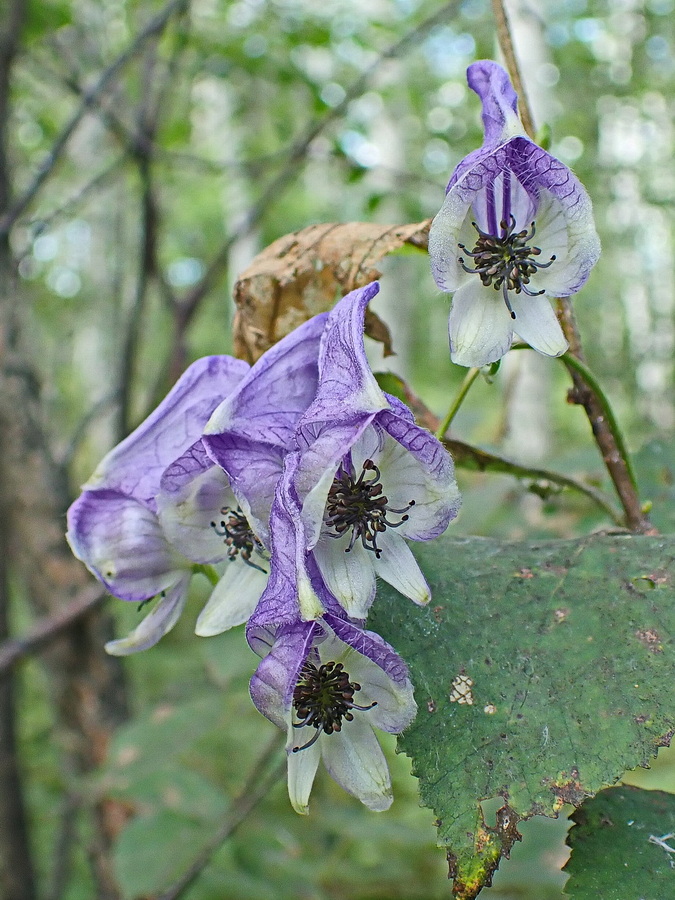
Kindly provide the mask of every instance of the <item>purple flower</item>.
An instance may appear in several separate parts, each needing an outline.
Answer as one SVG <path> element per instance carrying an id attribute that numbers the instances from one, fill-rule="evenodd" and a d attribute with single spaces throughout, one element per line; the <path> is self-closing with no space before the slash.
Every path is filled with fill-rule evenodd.
<path id="1" fill-rule="evenodd" d="M 297 615 L 309 620 L 323 611 L 319 592 L 310 589 L 313 566 L 317 569 L 325 586 L 351 618 L 364 619 L 375 594 L 377 574 L 415 602 L 423 605 L 430 600 L 429 588 L 405 540 L 426 541 L 441 534 L 458 511 L 459 497 L 450 456 L 434 437 L 414 423 L 412 415 L 405 405 L 381 392 L 366 359 L 363 340 L 365 307 L 380 288 L 376 282 L 346 296 L 334 307 L 322 338 L 319 359 L 319 385 L 316 398 L 296 424 L 297 453 L 287 456 L 270 527 L 293 531 L 294 552 L 285 551 L 284 567 L 295 567 L 299 608 Z M 260 602 L 272 602 L 273 580 Z M 276 597 L 293 595 L 291 584 Z"/>
<path id="2" fill-rule="evenodd" d="M 434 279 L 442 290 L 454 293 L 449 321 L 451 360 L 463 366 L 480 366 L 500 359 L 510 348 L 514 331 L 540 353 L 554 357 L 563 354 L 568 346 L 548 298 L 569 296 L 582 288 L 599 256 L 600 246 L 593 220 L 591 202 L 581 183 L 565 165 L 532 142 L 525 134 L 517 113 L 517 97 L 504 70 L 491 60 L 475 62 L 467 70 L 468 85 L 479 95 L 483 105 L 484 144 L 459 162 L 449 182 L 443 206 L 430 227 L 429 250 Z"/>
<path id="3" fill-rule="evenodd" d="M 326 614 L 322 619 L 310 622 L 298 622 L 275 629 L 249 626 L 247 636 L 252 647 L 263 659 L 251 681 L 251 696 L 259 711 L 287 733 L 288 789 L 291 802 L 297 812 L 307 814 L 310 793 L 320 760 L 337 783 L 371 809 L 379 811 L 387 809 L 392 801 L 391 785 L 386 761 L 373 730 L 377 728 L 392 733 L 399 733 L 410 724 L 416 713 L 412 687 L 405 664 L 390 646 L 377 634 L 363 630 L 341 618 Z"/>
<path id="4" fill-rule="evenodd" d="M 172 544 L 160 520 L 161 512 L 158 497 L 163 472 L 171 462 L 190 448 L 199 436 L 212 411 L 224 395 L 230 394 L 248 371 L 248 365 L 225 355 L 200 359 L 189 367 L 157 409 L 130 435 L 106 455 L 68 511 L 68 540 L 74 553 L 116 597 L 141 604 L 156 596 L 160 598 L 153 610 L 128 637 L 108 643 L 106 650 L 115 655 L 123 655 L 152 646 L 175 624 L 184 607 L 195 560 L 190 559 L 180 541 Z M 230 506 L 234 500 L 225 481 L 216 489 L 218 509 Z M 226 556 L 220 539 L 218 557 Z"/>
<path id="5" fill-rule="evenodd" d="M 284 451 L 279 442 L 292 433 L 292 424 L 316 393 L 319 340 L 326 316 L 306 322 L 271 349 L 253 367 L 229 357 L 213 357 L 196 362 L 184 374 L 169 395 L 137 430 L 106 456 L 68 513 L 68 539 L 74 552 L 116 597 L 140 603 L 159 595 L 159 602 L 145 620 L 126 638 L 106 645 L 108 652 L 119 655 L 150 647 L 175 624 L 184 606 L 191 574 L 201 570 L 216 585 L 197 622 L 197 634 L 210 636 L 247 620 L 265 587 L 268 574 L 268 518 L 275 485 L 282 466 Z M 228 473 L 207 453 L 201 435 L 213 412 L 230 429 L 223 438 L 231 443 Z"/>

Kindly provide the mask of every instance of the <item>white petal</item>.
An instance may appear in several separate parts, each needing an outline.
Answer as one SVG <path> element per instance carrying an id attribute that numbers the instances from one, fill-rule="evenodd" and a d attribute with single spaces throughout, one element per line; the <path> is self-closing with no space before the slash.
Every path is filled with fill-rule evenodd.
<path id="1" fill-rule="evenodd" d="M 161 492 L 157 498 L 159 519 L 166 535 L 173 546 L 190 559 L 199 563 L 210 563 L 225 559 L 227 552 L 222 535 L 218 535 L 211 525 L 212 521 L 220 522 L 224 515 L 223 509 L 236 509 L 238 504 L 230 488 L 229 481 L 223 469 L 213 466 L 186 484 L 179 493 Z"/>
<path id="2" fill-rule="evenodd" d="M 324 736 L 320 739 L 323 761 L 329 773 L 342 788 L 360 800 L 371 810 L 380 811 L 388 809 L 393 799 L 390 778 L 386 760 L 372 729 L 366 718 L 368 712 L 356 712 L 353 722 L 343 722 L 342 730 L 332 735 Z"/>
<path id="3" fill-rule="evenodd" d="M 351 681 L 358 683 L 362 689 L 355 694 L 354 701 L 361 706 L 367 706 L 374 701 L 378 704 L 371 709 L 357 714 L 367 716 L 370 725 L 395 734 L 402 732 L 415 718 L 417 708 L 413 695 L 413 686 L 407 678 L 404 684 L 398 684 L 379 666 L 370 658 L 342 642 L 333 634 L 320 645 L 321 660 L 341 662 Z"/>
<path id="4" fill-rule="evenodd" d="M 167 591 L 165 596 L 158 601 L 153 609 L 127 637 L 106 643 L 105 649 L 108 654 L 115 656 L 125 656 L 152 647 L 169 631 L 174 627 L 181 614 L 186 602 L 189 577 L 185 577 Z"/>
<path id="5" fill-rule="evenodd" d="M 468 200 L 458 191 L 451 189 L 446 195 L 443 205 L 431 224 L 428 241 L 428 248 L 434 277 L 440 289 L 450 292 L 457 290 L 468 278 L 458 262 L 458 258 L 463 254 L 458 244 L 463 243 L 471 250 L 476 242 L 476 230 L 471 228 L 471 196 Z"/>
<path id="6" fill-rule="evenodd" d="M 431 600 L 431 593 L 428 585 L 410 549 L 403 538 L 389 529 L 385 534 L 379 535 L 378 542 L 381 552 L 379 558 L 375 558 L 374 563 L 375 572 L 398 591 L 419 605 L 425 605 Z"/>
<path id="7" fill-rule="evenodd" d="M 259 571 L 240 559 L 236 559 L 226 565 L 225 573 L 215 587 L 208 601 L 197 619 L 195 633 L 200 636 L 213 636 L 245 622 L 251 616 L 268 580 L 268 573 Z"/>
<path id="8" fill-rule="evenodd" d="M 312 746 L 294 753 L 289 749 L 287 772 L 289 798 L 294 810 L 298 813 L 304 815 L 308 814 L 308 802 L 314 780 L 321 756 L 320 744 L 323 738 L 321 736 Z M 300 746 L 311 738 L 315 732 L 313 728 L 295 729 L 296 746 Z M 298 742 L 298 733 L 304 737 L 304 741 Z M 305 737 L 303 736 L 305 731 L 310 733 Z"/>
<path id="9" fill-rule="evenodd" d="M 403 509 L 414 500 L 414 505 L 405 513 L 390 512 L 387 517 L 392 521 L 403 523 L 395 530 L 399 536 L 414 540 L 427 540 L 439 535 L 439 522 L 447 523 L 448 506 L 456 510 L 459 505 L 459 491 L 451 470 L 445 469 L 440 473 L 430 463 L 430 458 L 419 452 L 412 452 L 380 428 L 371 427 L 364 432 L 352 449 L 352 458 L 356 473 L 360 473 L 365 459 L 372 459 L 380 470 L 383 492 L 388 498 L 388 506 L 393 509 Z M 375 448 L 372 438 L 374 434 L 379 435 L 379 442 Z M 436 441 L 426 432 L 425 437 L 428 442 Z M 406 513 L 409 519 L 401 521 Z"/>
<path id="10" fill-rule="evenodd" d="M 376 587 L 374 565 L 374 552 L 366 550 L 358 540 L 350 552 L 345 552 L 351 538 L 351 532 L 339 538 L 322 537 L 314 549 L 314 555 L 322 576 L 329 590 L 335 597 L 350 617 L 360 619 L 365 618 L 374 598 Z"/>
<path id="11" fill-rule="evenodd" d="M 511 303 L 516 316 L 514 327 L 516 333 L 534 349 L 543 354 L 552 357 L 560 356 L 567 350 L 568 344 L 564 336 L 558 320 L 548 299 L 543 295 L 532 297 L 522 294 L 511 294 Z"/>
<path id="12" fill-rule="evenodd" d="M 513 323 L 500 291 L 496 291 L 491 287 L 484 287 L 476 274 L 473 281 L 463 286 L 454 293 L 448 325 L 450 339 L 451 359 L 457 364 L 469 367 L 479 367 L 500 359 L 509 349 L 512 341 Z"/>

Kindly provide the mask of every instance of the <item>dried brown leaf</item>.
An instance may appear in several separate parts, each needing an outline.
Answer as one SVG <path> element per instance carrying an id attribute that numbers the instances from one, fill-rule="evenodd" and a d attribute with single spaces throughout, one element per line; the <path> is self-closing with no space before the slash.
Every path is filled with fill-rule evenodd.
<path id="1" fill-rule="evenodd" d="M 370 223 L 320 224 L 283 236 L 258 254 L 236 283 L 234 293 L 237 310 L 234 323 L 234 346 L 236 355 L 252 363 L 276 342 L 312 316 L 330 309 L 338 299 L 353 289 L 364 286 L 381 275 L 376 265 L 388 254 L 406 244 L 426 249 L 430 219 L 424 222 L 405 225 L 382 225 Z M 388 328 L 372 313 L 366 323 L 366 333 L 384 344 L 385 356 L 393 352 Z"/>

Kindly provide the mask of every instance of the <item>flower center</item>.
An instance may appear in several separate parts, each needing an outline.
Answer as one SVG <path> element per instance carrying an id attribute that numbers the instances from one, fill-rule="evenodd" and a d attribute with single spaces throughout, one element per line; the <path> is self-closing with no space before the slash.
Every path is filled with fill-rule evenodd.
<path id="1" fill-rule="evenodd" d="M 383 494 L 380 471 L 370 458 L 363 462 L 362 471 L 358 480 L 341 464 L 329 490 L 324 521 L 325 525 L 334 532 L 327 532 L 330 537 L 339 538 L 351 528 L 352 534 L 349 545 L 344 552 L 350 552 L 359 538 L 363 547 L 374 552 L 379 560 L 382 551 L 377 545 L 377 536 L 389 527 L 396 528 L 409 519 L 407 512 L 416 503 L 412 499 L 404 509 L 395 509 L 389 506 L 387 496 Z M 386 518 L 388 513 L 402 515 L 401 521 L 395 523 Z M 369 479 L 367 473 L 372 474 Z"/>
<path id="2" fill-rule="evenodd" d="M 347 721 L 353 721 L 353 710 L 367 711 L 377 705 L 376 700 L 368 706 L 359 706 L 353 702 L 354 694 L 362 689 L 357 682 L 350 682 L 349 675 L 344 669 L 342 663 L 328 662 L 318 667 L 306 660 L 300 672 L 300 676 L 293 693 L 293 706 L 300 721 L 292 723 L 294 728 L 311 727 L 317 730 L 310 740 L 302 746 L 292 748 L 294 753 L 307 748 L 314 744 L 322 732 L 328 735 L 341 731 L 343 717 Z"/>
<path id="3" fill-rule="evenodd" d="M 475 222 L 471 222 L 479 236 L 473 251 L 468 251 L 463 243 L 458 244 L 459 248 L 475 261 L 475 268 L 466 265 L 462 256 L 457 260 L 465 272 L 478 274 L 484 286 L 493 286 L 495 290 L 502 289 L 504 301 L 513 320 L 517 317 L 511 306 L 508 294 L 509 290 L 533 296 L 544 294 L 545 290 L 531 291 L 526 287 L 531 277 L 540 269 L 548 268 L 557 258 L 554 254 L 547 263 L 538 263 L 532 258 L 541 254 L 541 248 L 529 245 L 535 234 L 535 222 L 531 223 L 529 232 L 525 229 L 515 233 L 515 217 L 510 215 L 508 224 L 505 220 L 500 221 L 501 236 L 490 235 L 482 231 Z"/>
<path id="4" fill-rule="evenodd" d="M 252 530 L 246 517 L 238 507 L 235 511 L 224 506 L 219 512 L 224 518 L 218 523 L 213 520 L 210 524 L 217 535 L 224 538 L 224 544 L 228 547 L 227 554 L 228 560 L 233 561 L 239 554 L 247 565 L 267 574 L 265 569 L 251 561 L 251 555 L 256 550 L 261 556 L 264 552 L 264 547 Z"/>

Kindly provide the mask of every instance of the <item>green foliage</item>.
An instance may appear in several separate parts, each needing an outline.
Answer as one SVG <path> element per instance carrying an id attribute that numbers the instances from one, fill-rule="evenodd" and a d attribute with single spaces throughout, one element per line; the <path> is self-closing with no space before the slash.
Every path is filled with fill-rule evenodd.
<path id="1" fill-rule="evenodd" d="M 675 597 L 671 571 L 675 550 L 673 538 L 595 535 L 577 541 L 502 543 L 488 539 L 442 537 L 415 550 L 433 591 L 432 605 L 421 612 L 384 585 L 369 623 L 393 644 L 410 665 L 420 712 L 398 744 L 412 758 L 423 801 L 438 815 L 439 839 L 447 848 L 459 898 L 475 898 L 518 837 L 517 821 L 536 814 L 556 815 L 565 803 L 577 803 L 618 779 L 625 769 L 645 764 L 670 740 L 675 724 L 669 693 L 674 663 Z M 499 795 L 506 801 L 493 822 L 484 821 L 480 801 Z"/>
<path id="2" fill-rule="evenodd" d="M 567 839 L 573 853 L 565 868 L 570 877 L 566 885 L 566 894 L 573 900 L 661 900 L 673 896 L 675 848 L 667 841 L 662 847 L 655 841 L 670 838 L 675 831 L 675 796 L 659 791 L 646 791 L 634 787 L 622 786 L 604 791 L 585 803 L 572 817 L 574 824 Z"/>

